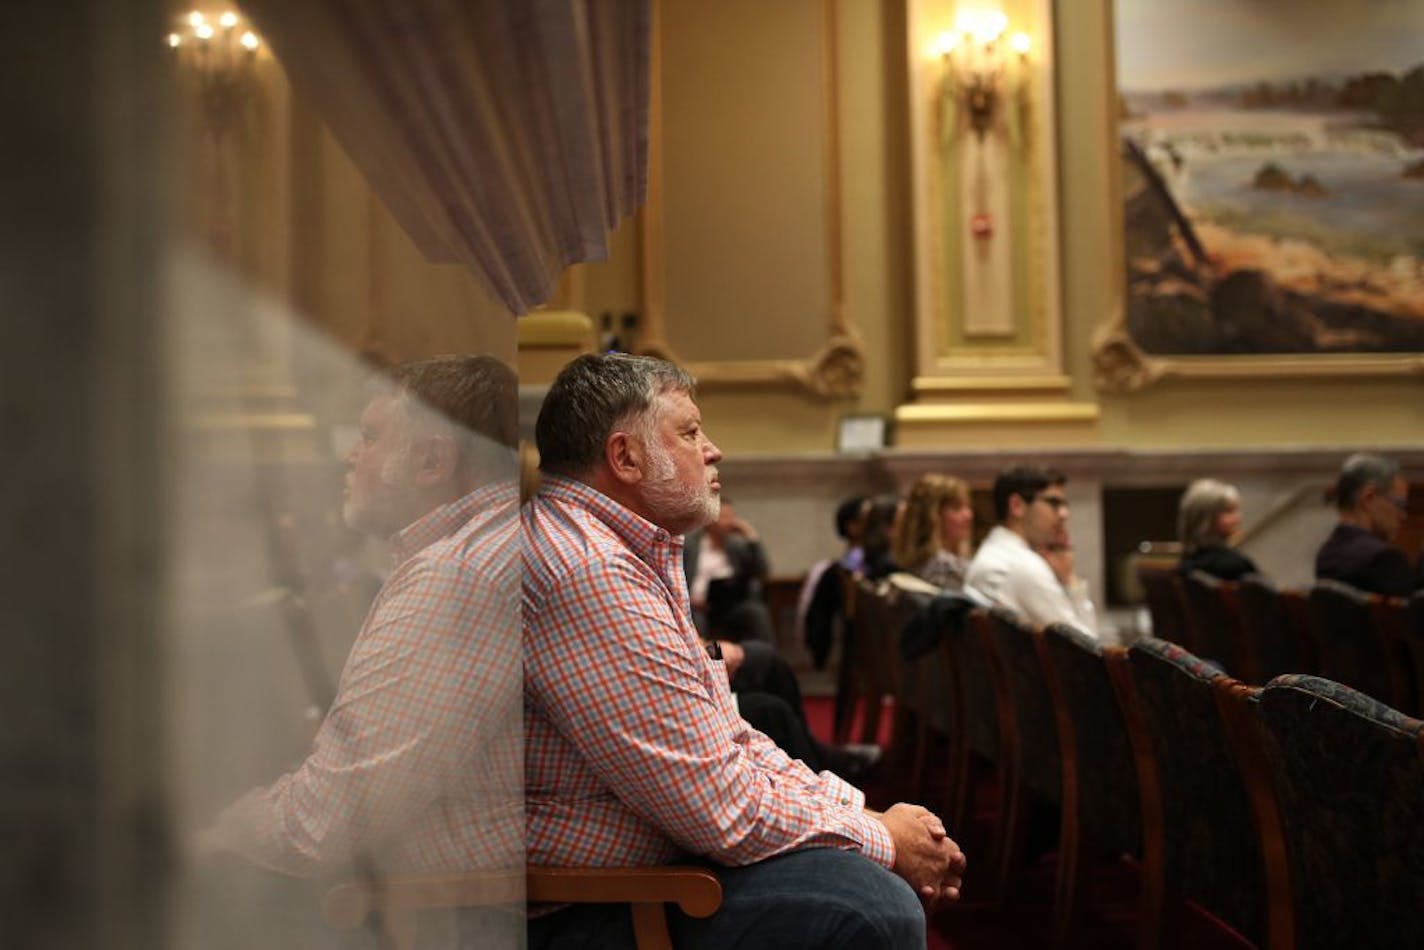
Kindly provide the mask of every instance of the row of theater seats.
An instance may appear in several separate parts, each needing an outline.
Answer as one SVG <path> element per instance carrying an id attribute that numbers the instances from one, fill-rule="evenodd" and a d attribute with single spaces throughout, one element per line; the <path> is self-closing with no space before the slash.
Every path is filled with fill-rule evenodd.
<path id="1" fill-rule="evenodd" d="M 1312 673 L 1345 684 L 1411 715 L 1424 715 L 1424 591 L 1405 601 L 1368 594 L 1334 581 L 1320 581 L 1306 592 L 1276 588 L 1263 578 L 1250 575 L 1237 583 L 1225 582 L 1197 571 L 1184 578 L 1173 571 L 1144 569 L 1137 573 L 1147 599 L 1155 636 L 1177 643 L 1247 683 L 1261 684 L 1282 673 Z"/>
<path id="2" fill-rule="evenodd" d="M 847 613 L 861 693 L 872 700 L 884 692 L 895 696 L 894 750 L 905 799 L 923 801 L 931 769 L 948 768 L 946 813 L 955 829 L 967 828 L 971 794 L 987 780 L 995 792 L 993 853 L 972 859 L 965 893 L 1011 903 L 1020 869 L 1029 803 L 1055 808 L 1061 818 L 1053 926 L 1056 940 L 1070 938 L 1087 874 L 1099 858 L 1131 854 L 1140 860 L 1142 946 L 1171 945 L 1183 899 L 1191 900 L 1258 945 L 1267 947 L 1424 946 L 1424 725 L 1339 683 L 1303 674 L 1282 675 L 1261 688 L 1228 676 L 1177 645 L 1150 637 L 1128 648 L 1106 647 L 1066 626 L 1028 629 L 1006 612 L 977 610 L 945 598 L 930 599 L 858 580 L 848 583 Z"/>

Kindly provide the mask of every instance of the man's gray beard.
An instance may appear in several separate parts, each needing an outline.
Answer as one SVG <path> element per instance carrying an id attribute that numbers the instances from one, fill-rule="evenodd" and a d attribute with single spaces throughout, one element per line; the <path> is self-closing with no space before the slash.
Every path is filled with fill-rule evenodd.
<path id="1" fill-rule="evenodd" d="M 643 482 L 643 493 L 654 523 L 674 534 L 684 534 L 712 523 L 720 514 L 720 498 L 703 482 L 700 490 L 676 484 L 676 468 L 668 453 L 651 439 L 646 442 L 648 446 L 647 462 L 649 470 Z"/>

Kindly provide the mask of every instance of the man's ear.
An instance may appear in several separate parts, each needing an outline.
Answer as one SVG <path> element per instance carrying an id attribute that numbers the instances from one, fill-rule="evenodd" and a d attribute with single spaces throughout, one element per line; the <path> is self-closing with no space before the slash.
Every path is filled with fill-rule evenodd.
<path id="1" fill-rule="evenodd" d="M 419 440 L 413 448 L 416 464 L 414 476 L 417 484 L 426 487 L 440 484 L 453 479 L 458 465 L 458 451 L 454 439 L 448 435 L 442 434 L 432 436 Z"/>
<path id="2" fill-rule="evenodd" d="M 615 431 L 606 440 L 604 453 L 605 461 L 610 472 L 617 481 L 629 485 L 638 484 L 643 478 L 644 447 L 637 438 L 624 431 Z"/>
<path id="3" fill-rule="evenodd" d="M 1009 520 L 1014 521 L 1018 521 L 1022 520 L 1026 512 L 1029 503 L 1020 495 L 1016 494 L 1011 494 L 1008 499 L 1008 512 Z"/>

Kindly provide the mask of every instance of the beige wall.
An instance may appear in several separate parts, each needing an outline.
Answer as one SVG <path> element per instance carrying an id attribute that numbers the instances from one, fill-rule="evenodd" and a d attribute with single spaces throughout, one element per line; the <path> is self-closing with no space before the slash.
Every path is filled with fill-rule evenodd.
<path id="1" fill-rule="evenodd" d="M 828 151 L 824 75 L 836 76 L 838 186 L 845 313 L 865 344 L 865 379 L 859 396 L 841 399 L 820 398 L 788 385 L 741 387 L 705 385 L 701 399 L 709 429 L 729 453 L 824 451 L 833 447 L 838 416 L 848 412 L 891 412 L 907 392 L 910 354 L 910 267 L 905 106 L 903 100 L 903 13 L 896 4 L 787 0 L 781 15 L 767 18 L 762 4 L 715 5 L 715 18 L 694 15 L 695 2 L 673 0 L 665 28 L 681 32 L 666 40 L 662 67 L 673 104 L 688 112 L 718 112 L 708 124 L 721 131 L 700 139 L 685 113 L 670 122 L 666 172 L 668 339 L 680 357 L 695 360 L 809 357 L 827 340 L 829 210 L 824 206 Z M 603 312 L 643 311 L 639 264 L 624 257 L 640 253 L 637 221 L 620 230 L 611 261 L 586 266 L 584 309 L 597 319 Z M 794 87 L 766 97 L 718 83 L 719 60 L 704 74 L 697 53 L 707 42 L 738 26 L 760 38 L 754 48 L 737 54 L 759 57 L 754 71 L 761 76 L 788 70 Z M 789 275 L 774 291 L 801 286 L 811 302 L 798 306 L 793 299 L 765 306 L 746 296 L 747 285 L 771 281 L 765 258 L 772 253 Z M 733 130 L 740 127 L 790 131 L 771 142 L 732 140 Z M 823 69 L 828 6 L 836 23 L 834 70 Z M 695 212 L 708 215 L 706 256 L 696 259 L 700 221 L 685 217 Z M 789 181 L 799 186 L 792 199 L 776 196 Z M 769 154 L 765 170 L 754 166 L 758 148 Z M 737 199 L 738 179 L 753 198 Z M 698 320 L 699 327 L 677 326 L 679 320 Z M 783 109 L 798 113 L 789 127 Z"/>

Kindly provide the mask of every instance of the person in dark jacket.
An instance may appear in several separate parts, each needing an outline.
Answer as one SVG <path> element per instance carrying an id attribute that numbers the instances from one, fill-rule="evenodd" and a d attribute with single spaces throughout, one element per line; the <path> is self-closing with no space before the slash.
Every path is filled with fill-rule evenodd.
<path id="1" fill-rule="evenodd" d="M 1251 559 L 1231 547 L 1231 539 L 1239 531 L 1241 523 L 1241 506 L 1239 493 L 1234 486 L 1214 479 L 1201 479 L 1191 483 L 1179 502 L 1178 533 L 1183 546 L 1183 555 L 1178 569 L 1184 577 L 1197 569 L 1224 581 L 1235 581 L 1248 574 L 1259 573 Z"/>
<path id="2" fill-rule="evenodd" d="M 1358 453 L 1346 459 L 1336 483 L 1335 495 L 1339 516 L 1338 524 L 1316 554 L 1316 578 L 1335 580 L 1364 591 L 1386 596 L 1405 597 L 1421 587 L 1420 573 L 1401 549 L 1392 542 L 1408 509 L 1408 486 L 1394 461 L 1380 456 Z"/>

